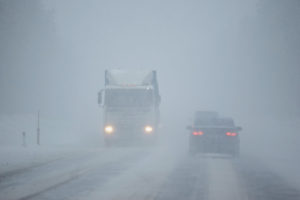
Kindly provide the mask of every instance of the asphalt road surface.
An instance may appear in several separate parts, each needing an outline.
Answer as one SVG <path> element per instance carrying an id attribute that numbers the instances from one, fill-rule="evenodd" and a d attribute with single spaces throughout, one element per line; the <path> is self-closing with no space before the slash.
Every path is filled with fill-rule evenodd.
<path id="1" fill-rule="evenodd" d="M 245 199 L 262 200 L 300 200 L 300 191 L 294 188 L 283 179 L 255 159 L 242 156 L 238 159 L 223 155 L 211 154 L 190 156 L 184 151 L 179 151 L 174 147 L 143 148 L 139 147 L 118 147 L 114 148 L 100 148 L 90 151 L 70 155 L 39 164 L 0 174 L 0 200 L 108 200 L 193 200 L 197 199 L 210 200 L 241 200 Z"/>

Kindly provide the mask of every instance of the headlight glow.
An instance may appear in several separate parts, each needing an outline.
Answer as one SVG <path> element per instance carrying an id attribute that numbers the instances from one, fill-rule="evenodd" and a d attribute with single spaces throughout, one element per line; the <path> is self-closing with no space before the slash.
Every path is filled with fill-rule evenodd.
<path id="1" fill-rule="evenodd" d="M 106 125 L 108 126 L 105 126 L 104 130 L 106 134 L 110 134 L 113 133 L 114 129 L 111 125 Z"/>
<path id="2" fill-rule="evenodd" d="M 150 126 L 145 126 L 144 130 L 145 130 L 146 133 L 151 133 L 153 130 L 154 129 Z"/>

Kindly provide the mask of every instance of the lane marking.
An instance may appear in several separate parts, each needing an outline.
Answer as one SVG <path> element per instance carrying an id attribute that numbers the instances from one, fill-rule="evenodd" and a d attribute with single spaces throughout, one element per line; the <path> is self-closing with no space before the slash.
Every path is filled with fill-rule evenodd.
<path id="1" fill-rule="evenodd" d="M 232 160 L 229 158 L 216 158 L 210 157 L 212 158 L 207 158 L 208 166 L 208 170 L 209 188 L 208 199 L 211 200 L 247 200 L 247 194 L 242 190 L 242 186 L 239 183 L 239 181 L 236 173 L 234 169 L 232 164 Z"/>

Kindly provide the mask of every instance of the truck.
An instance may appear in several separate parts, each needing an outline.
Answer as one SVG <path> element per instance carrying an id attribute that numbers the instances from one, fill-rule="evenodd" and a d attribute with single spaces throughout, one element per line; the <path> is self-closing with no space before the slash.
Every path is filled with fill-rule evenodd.
<path id="1" fill-rule="evenodd" d="M 103 128 L 104 142 L 106 146 L 133 144 L 153 144 L 157 141 L 158 135 L 158 130 L 160 119 L 159 105 L 161 100 L 157 78 L 157 72 L 154 70 L 127 70 L 114 69 L 110 70 L 105 70 L 105 79 L 104 88 L 98 94 L 98 103 L 103 109 Z"/>
<path id="2" fill-rule="evenodd" d="M 235 157 L 239 155 L 240 145 L 240 141 L 239 134 L 242 129 L 241 127 L 235 125 L 234 120 L 229 117 L 220 117 L 218 113 L 214 111 L 196 111 L 193 120 L 193 124 L 186 127 L 189 131 L 189 153 L 193 155 L 197 153 L 210 153 L 227 154 L 231 155 Z"/>

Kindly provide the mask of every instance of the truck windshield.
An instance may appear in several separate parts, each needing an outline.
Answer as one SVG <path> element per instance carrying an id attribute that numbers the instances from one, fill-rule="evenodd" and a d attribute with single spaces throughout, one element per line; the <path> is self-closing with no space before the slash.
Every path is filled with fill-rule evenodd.
<path id="1" fill-rule="evenodd" d="M 105 97 L 105 102 L 107 106 L 151 106 L 153 103 L 153 91 L 149 89 L 108 89 L 110 90 L 106 90 Z"/>

